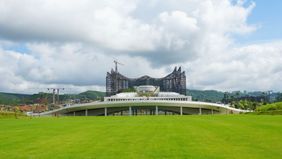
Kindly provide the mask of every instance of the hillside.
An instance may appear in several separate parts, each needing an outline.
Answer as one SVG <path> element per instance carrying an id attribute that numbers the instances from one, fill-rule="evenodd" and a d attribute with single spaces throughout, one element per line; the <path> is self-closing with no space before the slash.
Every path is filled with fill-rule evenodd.
<path id="1" fill-rule="evenodd" d="M 278 103 L 273 103 L 261 106 L 256 109 L 254 113 L 257 114 L 268 114 L 275 115 L 282 114 L 282 102 L 276 102 Z"/>
<path id="2" fill-rule="evenodd" d="M 52 100 L 52 94 L 48 93 L 39 93 L 30 95 L 26 94 L 6 93 L 1 92 L 0 95 L 0 104 L 9 105 L 29 104 L 36 103 L 45 103 L 49 102 L 49 104 Z M 87 91 L 77 94 L 66 94 L 60 95 L 60 100 L 63 101 L 71 99 L 91 100 L 95 100 L 100 99 L 100 98 L 105 96 L 105 92 L 95 91 Z"/>
<path id="3" fill-rule="evenodd" d="M 8 93 L 0 93 L 0 104 L 14 105 L 23 104 L 51 102 L 52 100 L 52 94 L 48 93 L 41 93 L 43 92 L 31 95 L 24 94 Z M 225 92 L 218 91 L 214 90 L 187 90 L 187 95 L 191 96 L 194 101 L 216 102 L 220 102 L 223 100 Z M 63 101 L 71 99 L 90 100 L 95 100 L 100 99 L 105 96 L 105 92 L 95 91 L 89 91 L 91 90 L 77 94 L 66 94 L 60 95 L 60 100 Z M 249 92 L 245 93 L 237 91 L 235 92 L 230 92 L 226 94 L 228 96 L 230 101 L 234 100 L 238 100 L 242 99 L 243 100 L 246 98 L 250 99 L 254 98 L 254 100 L 261 100 L 261 98 L 265 98 L 265 94 L 262 94 L 265 92 Z M 271 102 L 280 101 L 282 101 L 282 94 L 280 93 L 274 93 L 268 97 L 270 99 L 272 98 Z M 44 99 L 44 101 L 41 100 Z"/>
<path id="4" fill-rule="evenodd" d="M 224 92 L 222 92 L 214 90 L 187 90 L 187 95 L 189 95 L 193 97 L 191 98 L 195 101 L 199 101 L 214 102 L 218 102 L 222 101 L 222 100 L 224 96 Z"/>
<path id="5" fill-rule="evenodd" d="M 30 95 L 24 94 L 23 94 L 22 94 L 0 93 L 0 104 L 15 105 L 22 104 L 41 103 L 40 99 L 48 99 L 48 103 L 52 101 L 52 94 L 44 93 L 39 93 Z M 222 92 L 217 91 L 213 90 L 203 90 L 205 91 L 199 90 L 187 90 L 187 95 L 191 95 L 193 98 L 193 100 L 202 101 L 214 102 L 218 102 L 222 100 L 224 93 Z M 77 94 L 66 94 L 60 95 L 60 100 L 64 101 L 70 99 L 91 100 L 96 100 L 101 98 L 105 96 L 105 92 L 95 91 L 89 91 L 91 90 Z"/>
<path id="6" fill-rule="evenodd" d="M 86 98 L 94 100 L 98 98 L 101 98 L 105 96 L 105 92 L 95 91 L 85 91 L 87 92 L 83 92 L 77 95 L 81 98 Z"/>
<path id="7" fill-rule="evenodd" d="M 30 95 L 22 94 L 6 93 L 0 92 L 0 104 L 13 105 L 15 105 L 20 103 L 24 100 L 23 99 L 30 97 Z"/>

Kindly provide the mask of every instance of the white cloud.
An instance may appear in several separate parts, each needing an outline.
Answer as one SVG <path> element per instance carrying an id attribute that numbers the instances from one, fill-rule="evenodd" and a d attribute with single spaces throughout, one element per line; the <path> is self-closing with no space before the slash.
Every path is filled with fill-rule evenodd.
<path id="1" fill-rule="evenodd" d="M 0 90 L 22 92 L 31 92 L 35 89 L 45 90 L 49 87 L 63 87 L 70 88 L 74 91 L 87 89 L 95 88 L 99 90 L 104 90 L 106 72 L 113 66 L 113 60 L 117 58 L 125 63 L 124 67 L 120 66 L 120 70 L 130 77 L 141 76 L 146 74 L 159 77 L 165 73 L 164 69 L 151 69 L 150 64 L 148 61 L 141 57 L 130 57 L 126 55 L 106 55 L 100 52 L 98 52 L 81 44 L 69 43 L 70 44 L 59 45 L 47 43 L 30 43 L 26 45 L 30 53 L 22 53 L 0 49 L 0 61 L 1 65 L 0 72 L 3 75 L 1 81 Z"/>
<path id="2" fill-rule="evenodd" d="M 281 83 L 282 75 L 282 69 L 281 65 L 282 57 L 282 41 L 277 41 L 275 42 L 260 44 L 255 44 L 234 48 L 231 50 L 226 50 L 225 54 L 221 53 L 216 54 L 212 54 L 204 57 L 197 61 L 191 62 L 193 63 L 189 65 L 195 65 L 200 66 L 194 68 L 191 72 L 191 76 L 192 80 L 191 86 L 195 85 L 195 87 L 209 89 L 232 90 L 272 90 L 281 91 L 282 89 Z M 220 57 L 213 57 L 218 56 Z"/>
<path id="3" fill-rule="evenodd" d="M 164 12 L 160 14 L 160 21 L 164 24 L 162 25 L 168 29 L 168 31 L 176 32 L 174 31 L 176 31 L 184 33 L 192 33 L 198 30 L 199 29 L 197 25 L 197 19 L 190 17 L 184 12 L 180 11 L 174 11 L 170 13 L 166 12 Z"/>
<path id="4" fill-rule="evenodd" d="M 85 0 L 79 1 L 59 0 L 27 0 L 23 1 L 9 0 L 0 1 L 0 22 L 1 28 L 0 33 L 5 38 L 25 40 L 40 41 L 87 42 L 98 47 L 114 51 L 125 52 L 140 52 L 145 53 L 149 51 L 157 52 L 164 44 L 171 46 L 163 48 L 169 51 L 175 51 L 182 52 L 190 48 L 180 46 L 194 42 L 193 34 L 197 29 L 199 36 L 204 37 L 211 32 L 219 34 L 219 36 L 223 36 L 222 34 L 237 32 L 243 33 L 251 31 L 253 28 L 246 24 L 246 19 L 249 13 L 253 9 L 253 4 L 246 8 L 239 4 L 233 5 L 227 0 L 214 1 L 210 0 L 200 1 L 183 1 L 176 4 L 190 4 L 190 9 L 183 10 L 177 5 L 173 8 L 169 8 L 165 6 L 163 1 L 156 1 L 154 7 L 147 10 L 148 14 L 153 13 L 156 7 L 163 6 L 163 10 L 153 17 L 154 21 L 141 20 L 134 16 L 134 12 L 145 9 L 139 5 L 144 2 L 119 0 L 109 1 L 93 1 Z M 195 43 L 190 45 L 197 45 L 197 41 Z M 187 50 L 197 53 L 193 50 Z"/>

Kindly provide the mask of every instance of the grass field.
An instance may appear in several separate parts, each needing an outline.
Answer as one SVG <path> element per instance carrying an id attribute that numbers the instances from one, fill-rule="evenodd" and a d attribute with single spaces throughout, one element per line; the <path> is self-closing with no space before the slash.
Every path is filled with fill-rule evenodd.
<path id="1" fill-rule="evenodd" d="M 26 118 L 16 119 L 10 118 L 4 119 L 0 119 L 0 159 L 17 158 L 29 158 L 33 159 L 48 158 L 154 158 L 212 158 L 216 159 L 223 158 L 236 158 L 240 159 L 245 158 L 251 159 L 260 158 L 282 158 L 282 116 L 254 115 L 222 115 L 206 116 L 148 116 L 126 117 L 62 117 L 58 118 L 52 117 L 33 118 L 33 119 Z"/>

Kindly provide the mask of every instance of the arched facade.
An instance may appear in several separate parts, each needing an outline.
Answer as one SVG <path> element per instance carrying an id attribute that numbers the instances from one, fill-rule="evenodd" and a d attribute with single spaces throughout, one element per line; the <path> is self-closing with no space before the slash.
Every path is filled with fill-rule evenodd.
<path id="1" fill-rule="evenodd" d="M 134 115 L 173 115 L 177 114 L 182 115 L 188 115 L 192 114 L 194 115 L 199 114 L 197 115 L 208 114 L 236 114 L 240 113 L 247 112 L 246 110 L 242 110 L 233 108 L 226 105 L 211 103 L 204 102 L 184 101 L 152 101 L 146 100 L 148 101 L 129 101 L 107 102 L 96 102 L 83 104 L 79 104 L 61 108 L 56 110 L 45 112 L 36 115 L 54 115 L 77 116 L 99 116 L 104 115 L 102 116 L 113 115 L 127 115 L 129 116 Z"/>
<path id="2" fill-rule="evenodd" d="M 143 76 L 139 78 L 130 78 L 126 77 L 118 72 L 113 70 L 110 71 L 112 72 L 107 72 L 106 81 L 106 95 L 109 96 L 114 95 L 118 93 L 124 89 L 133 88 L 134 86 L 147 85 L 159 86 L 160 87 L 160 91 L 165 92 L 176 92 L 180 94 L 186 95 L 186 78 L 185 71 L 182 72 L 180 66 L 178 69 L 175 67 L 174 71 L 168 75 L 162 78 L 154 78 L 147 76 Z"/>

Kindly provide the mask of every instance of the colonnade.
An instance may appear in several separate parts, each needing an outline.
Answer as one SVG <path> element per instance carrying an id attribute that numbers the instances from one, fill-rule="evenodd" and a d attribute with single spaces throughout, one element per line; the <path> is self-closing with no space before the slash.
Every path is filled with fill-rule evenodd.
<path id="1" fill-rule="evenodd" d="M 154 106 L 153 110 L 152 107 L 151 107 L 147 109 L 145 107 L 145 110 L 150 110 L 150 115 L 159 115 L 160 109 L 159 110 L 159 106 Z M 137 109 L 135 109 L 134 108 L 134 112 L 132 106 L 129 106 L 128 109 L 128 116 L 137 115 L 137 110 L 138 108 L 138 107 L 133 107 L 136 108 L 137 108 Z M 175 107 L 179 109 L 179 114 L 176 110 L 177 114 L 182 115 L 184 114 L 183 107 L 184 106 L 178 106 L 180 107 Z M 104 107 L 103 109 L 102 107 L 104 114 L 103 112 L 104 116 L 108 116 L 109 115 L 108 110 L 109 108 L 108 107 Z M 167 115 L 167 112 L 175 112 L 175 109 L 174 111 L 168 110 L 162 110 L 160 111 L 164 112 L 164 115 Z M 200 106 L 198 109 L 198 114 L 200 115 L 204 114 L 202 113 L 202 109 Z M 85 113 L 82 113 L 86 115 L 84 116 L 88 116 L 89 114 L 88 109 L 85 109 Z M 210 114 L 214 114 L 214 110 L 212 109 L 210 109 Z M 76 111 L 73 111 L 73 116 L 77 116 L 76 113 Z M 121 115 L 123 115 L 123 111 L 125 110 L 122 110 L 121 113 Z"/>
<path id="2" fill-rule="evenodd" d="M 191 101 L 191 97 L 190 96 L 186 96 L 184 97 L 138 97 L 126 98 L 122 98 L 106 97 L 103 99 L 108 102 L 127 101 L 149 101 L 147 100 L 156 101 Z"/>

